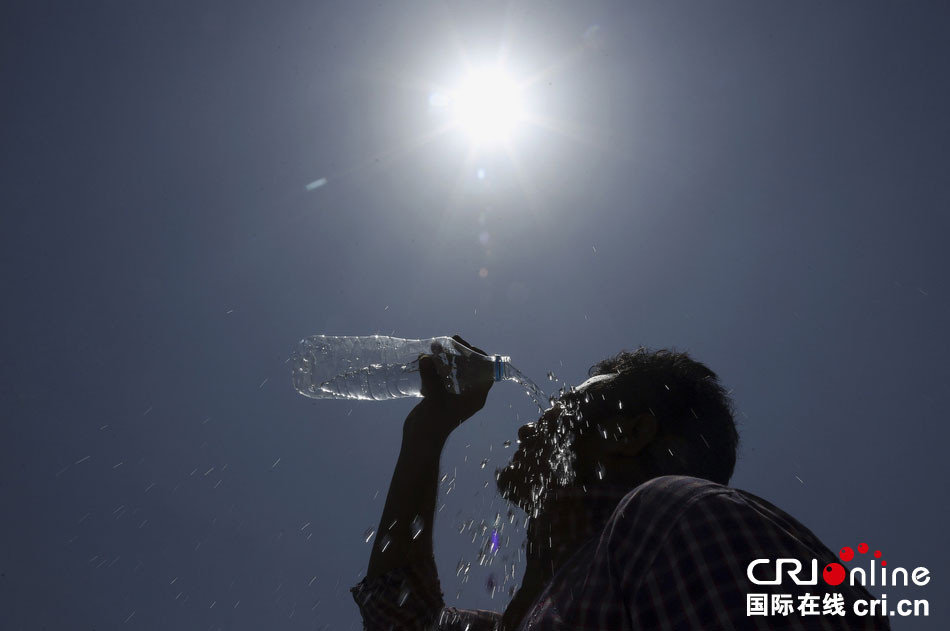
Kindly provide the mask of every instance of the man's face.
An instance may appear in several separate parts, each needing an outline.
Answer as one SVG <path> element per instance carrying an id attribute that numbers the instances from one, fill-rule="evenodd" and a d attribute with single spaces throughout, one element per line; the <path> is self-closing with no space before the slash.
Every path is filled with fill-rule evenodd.
<path id="1" fill-rule="evenodd" d="M 574 482 L 579 451 L 587 460 L 587 454 L 596 450 L 586 438 L 602 413 L 596 413 L 588 390 L 591 385 L 612 379 L 615 375 L 604 375 L 592 378 L 577 387 L 573 392 L 562 397 L 535 422 L 524 425 L 518 431 L 518 448 L 508 465 L 496 472 L 497 486 L 502 496 L 526 510 L 535 505 L 542 490 L 569 486 Z M 578 438 L 584 440 L 584 448 L 578 450 Z"/>

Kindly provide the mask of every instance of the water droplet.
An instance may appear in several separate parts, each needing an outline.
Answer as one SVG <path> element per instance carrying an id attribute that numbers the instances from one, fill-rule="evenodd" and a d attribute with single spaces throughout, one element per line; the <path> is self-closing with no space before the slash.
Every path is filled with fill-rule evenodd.
<path id="1" fill-rule="evenodd" d="M 481 461 L 480 468 L 485 469 L 489 461 L 490 460 L 486 458 Z"/>
<path id="2" fill-rule="evenodd" d="M 366 529 L 363 534 L 366 543 L 368 543 L 372 538 L 375 534 L 375 529 L 372 527 Z"/>
<path id="3" fill-rule="evenodd" d="M 378 541 L 381 552 L 385 552 L 391 542 L 391 538 L 389 534 L 384 534 Z"/>
<path id="4" fill-rule="evenodd" d="M 511 440 L 505 440 L 503 444 L 505 448 L 509 448 L 511 445 Z"/>
<path id="5" fill-rule="evenodd" d="M 424 529 L 424 520 L 420 515 L 416 515 L 411 524 L 411 530 L 412 538 L 415 539 L 421 534 Z"/>
<path id="6" fill-rule="evenodd" d="M 554 372 L 550 370 L 547 374 L 547 376 L 548 380 L 553 382 L 557 380 L 557 378 Z"/>

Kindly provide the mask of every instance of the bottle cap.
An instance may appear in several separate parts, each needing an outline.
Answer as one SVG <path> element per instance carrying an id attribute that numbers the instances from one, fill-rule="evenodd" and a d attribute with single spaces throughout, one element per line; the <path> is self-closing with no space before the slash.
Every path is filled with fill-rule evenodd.
<path id="1" fill-rule="evenodd" d="M 510 356 L 493 355 L 493 378 L 496 382 L 504 380 L 505 365 L 510 363 Z"/>

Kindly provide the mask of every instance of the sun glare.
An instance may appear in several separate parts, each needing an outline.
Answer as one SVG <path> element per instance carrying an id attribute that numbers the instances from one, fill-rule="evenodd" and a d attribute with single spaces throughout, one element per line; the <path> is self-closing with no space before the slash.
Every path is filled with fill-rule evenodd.
<path id="1" fill-rule="evenodd" d="M 457 91 L 451 96 L 451 104 L 456 124 L 477 144 L 506 141 L 523 117 L 519 86 L 501 70 L 482 70 L 472 72 Z"/>
<path id="2" fill-rule="evenodd" d="M 536 86 L 567 69 L 586 48 L 582 47 L 568 52 L 542 68 L 530 68 L 509 55 L 513 43 L 502 40 L 496 54 L 485 57 L 472 56 L 461 44 L 456 33 L 457 56 L 441 54 L 445 58 L 431 63 L 439 69 L 438 77 L 407 77 L 402 85 L 415 96 L 428 95 L 428 111 L 423 115 L 430 127 L 405 140 L 403 145 L 379 153 L 372 162 L 373 166 L 381 160 L 392 161 L 438 139 L 444 140 L 443 149 L 460 158 L 456 184 L 451 187 L 449 206 L 457 204 L 470 185 L 477 186 L 479 191 L 500 190 L 510 184 L 520 188 L 531 208 L 541 208 L 539 188 L 532 182 L 524 157 L 538 154 L 528 146 L 538 131 L 555 133 L 576 141 L 588 142 L 587 131 L 545 114 L 550 109 L 541 99 Z M 317 187 L 318 182 L 308 185 L 308 190 Z"/>

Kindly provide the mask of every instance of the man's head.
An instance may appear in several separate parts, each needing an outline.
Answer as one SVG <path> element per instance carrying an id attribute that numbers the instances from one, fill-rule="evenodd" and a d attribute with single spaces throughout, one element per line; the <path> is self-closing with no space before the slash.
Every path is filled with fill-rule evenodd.
<path id="1" fill-rule="evenodd" d="M 727 484 L 735 466 L 738 439 L 729 398 L 713 371 L 683 353 L 666 350 L 653 351 L 642 348 L 634 352 L 623 352 L 590 368 L 590 379 L 566 394 L 536 422 L 519 428 L 519 448 L 509 465 L 497 472 L 498 487 L 503 496 L 524 507 L 535 505 L 542 490 L 566 486 L 606 484 L 633 487 L 649 479 L 664 475 L 689 475 Z"/>

